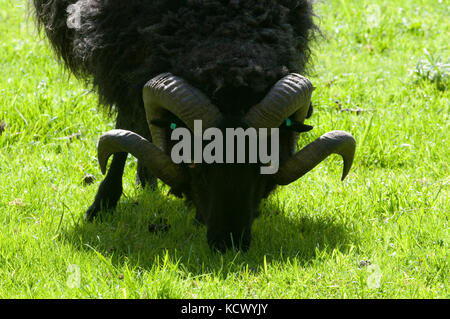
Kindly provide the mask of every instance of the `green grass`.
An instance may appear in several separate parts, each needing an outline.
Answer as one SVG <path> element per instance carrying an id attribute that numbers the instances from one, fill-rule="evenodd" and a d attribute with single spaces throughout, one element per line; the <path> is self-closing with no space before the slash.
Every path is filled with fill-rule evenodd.
<path id="1" fill-rule="evenodd" d="M 413 0 L 387 1 L 324 1 L 315 5 L 323 35 L 314 46 L 314 66 L 309 75 L 317 89 L 313 96 L 315 112 L 309 123 L 316 128 L 300 141 L 303 145 L 329 130 L 340 129 L 349 131 L 355 136 L 358 146 L 354 166 L 347 180 L 340 183 L 341 161 L 333 156 L 291 186 L 281 188 L 262 204 L 262 215 L 254 224 L 252 245 L 247 253 L 229 251 L 223 254 L 211 252 L 206 243 L 205 228 L 194 225 L 192 208 L 186 207 L 182 201 L 167 195 L 167 188 L 161 185 L 159 192 L 134 186 L 135 160 L 128 160 L 124 180 L 124 194 L 116 211 L 101 222 L 88 223 L 83 220 L 83 212 L 91 204 L 102 177 L 96 158 L 96 143 L 99 136 L 113 127 L 113 119 L 97 110 L 97 97 L 81 83 L 68 75 L 56 62 L 45 41 L 37 36 L 32 21 L 26 17 L 26 5 L 20 1 L 0 0 L 0 123 L 7 123 L 0 137 L 0 298 L 449 298 L 449 127 L 448 61 L 449 7 L 446 1 Z M 168 232 L 150 233 L 147 226 L 162 217 L 171 224 Z M 72 268 L 79 269 L 80 285 L 71 286 Z M 86 186 L 81 182 L 87 173 L 97 177 L 94 184 Z M 68 139 L 74 134 L 79 134 L 79 138 Z"/>

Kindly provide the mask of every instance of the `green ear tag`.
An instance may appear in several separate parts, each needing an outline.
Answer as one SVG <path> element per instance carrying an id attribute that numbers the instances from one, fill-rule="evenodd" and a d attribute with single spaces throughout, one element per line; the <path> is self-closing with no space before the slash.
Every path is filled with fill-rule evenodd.
<path id="1" fill-rule="evenodd" d="M 175 123 L 171 123 L 170 128 L 173 130 L 175 130 L 177 126 L 177 124 Z"/>
<path id="2" fill-rule="evenodd" d="M 292 125 L 292 122 L 290 118 L 287 118 L 285 122 L 286 122 L 286 126 L 289 127 Z"/>

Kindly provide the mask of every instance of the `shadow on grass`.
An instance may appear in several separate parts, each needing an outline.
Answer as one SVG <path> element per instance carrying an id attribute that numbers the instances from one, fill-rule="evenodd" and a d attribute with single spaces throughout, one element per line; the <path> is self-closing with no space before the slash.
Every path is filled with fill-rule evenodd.
<path id="1" fill-rule="evenodd" d="M 206 241 L 206 228 L 194 220 L 194 208 L 187 205 L 183 200 L 168 196 L 158 190 L 145 189 L 132 199 L 122 198 L 117 208 L 113 211 L 104 211 L 101 219 L 90 223 L 83 220 L 78 224 L 65 229 L 62 233 L 64 241 L 69 243 L 78 249 L 86 251 L 95 251 L 111 259 L 114 266 L 119 267 L 125 263 L 130 267 L 150 270 L 154 267 L 159 267 L 168 262 L 186 274 L 199 275 L 210 273 L 225 277 L 231 272 L 241 271 L 244 267 L 255 273 L 263 271 L 264 265 L 276 262 L 284 263 L 294 260 L 300 265 L 304 265 L 337 248 L 344 253 L 355 240 L 345 225 L 333 221 L 333 215 L 322 218 L 311 217 L 305 213 L 299 213 L 299 216 L 289 217 L 268 199 L 262 206 L 261 216 L 255 221 L 252 230 L 252 244 L 248 252 L 230 250 L 223 254 L 210 250 Z M 298 211 L 302 212 L 303 208 L 299 206 Z"/>

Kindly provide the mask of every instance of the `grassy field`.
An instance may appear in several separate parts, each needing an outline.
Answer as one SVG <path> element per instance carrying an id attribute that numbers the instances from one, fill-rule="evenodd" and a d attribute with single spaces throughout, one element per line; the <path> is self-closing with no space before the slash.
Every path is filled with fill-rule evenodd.
<path id="1" fill-rule="evenodd" d="M 262 206 L 262 216 L 254 223 L 252 245 L 247 253 L 231 251 L 221 255 L 210 251 L 206 242 L 206 230 L 193 224 L 194 212 L 180 200 L 167 195 L 167 188 L 161 184 L 158 191 L 137 188 L 134 183 L 136 161 L 129 159 L 124 178 L 124 194 L 116 211 L 101 222 L 88 223 L 83 220 L 84 211 L 91 204 L 102 177 L 96 158 L 96 143 L 99 136 L 113 127 L 114 119 L 98 111 L 96 95 L 63 70 L 55 60 L 45 41 L 37 35 L 32 20 L 27 17 L 25 1 L 0 0 L 0 298 L 449 298 L 449 126 L 449 4 L 445 1 L 415 0 L 383 1 L 323 1 L 315 5 L 323 35 L 316 43 L 310 77 L 317 89 L 314 94 L 315 113 L 308 123 L 316 128 L 301 139 L 301 146 L 332 129 L 347 130 L 355 136 L 358 146 L 354 166 L 347 180 L 340 183 L 341 162 L 337 156 L 332 157 L 295 183 L 277 190 Z M 171 225 L 168 231 L 150 232 L 148 226 L 163 217 Z M 87 173 L 97 178 L 91 186 L 82 183 Z"/>

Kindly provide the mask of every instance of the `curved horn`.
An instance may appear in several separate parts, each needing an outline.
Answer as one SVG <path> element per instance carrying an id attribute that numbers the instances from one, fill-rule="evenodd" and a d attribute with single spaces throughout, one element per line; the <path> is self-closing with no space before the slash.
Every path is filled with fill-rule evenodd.
<path id="1" fill-rule="evenodd" d="M 355 140 L 351 134 L 343 131 L 330 131 L 309 144 L 285 162 L 280 168 L 278 172 L 274 177 L 277 184 L 282 185 L 286 185 L 296 180 L 311 170 L 326 158 L 333 153 L 341 155 L 344 161 L 344 167 L 342 176 L 342 180 L 346 177 L 352 165 L 356 146 Z"/>
<path id="2" fill-rule="evenodd" d="M 103 175 L 106 171 L 106 166 L 109 158 L 113 153 L 122 152 L 126 152 L 131 154 L 143 163 L 152 174 L 160 179 L 165 183 L 176 189 L 181 187 L 186 181 L 182 168 L 171 161 L 170 157 L 165 154 L 158 148 L 146 139 L 135 133 L 125 130 L 115 129 L 103 134 L 100 138 L 98 145 L 98 159 Z"/>
<path id="3" fill-rule="evenodd" d="M 143 89 L 143 98 L 147 119 L 152 135 L 153 142 L 162 149 L 166 151 L 166 139 L 165 134 L 166 130 L 151 124 L 151 120 L 164 118 L 164 114 L 167 110 L 172 113 L 185 123 L 187 127 L 193 131 L 194 127 L 194 120 L 202 120 L 202 126 L 208 128 L 216 125 L 222 119 L 222 115 L 218 108 L 201 92 L 187 83 L 182 79 L 169 73 L 164 73 L 155 77 L 146 83 Z"/>
<path id="4" fill-rule="evenodd" d="M 267 95 L 261 102 L 250 109 L 244 119 L 250 127 L 259 128 L 272 128 L 279 127 L 290 115 L 296 114 L 296 120 L 303 122 L 307 114 L 309 108 L 311 96 L 314 87 L 308 79 L 298 74 L 293 73 L 286 76 L 277 82 Z"/>

